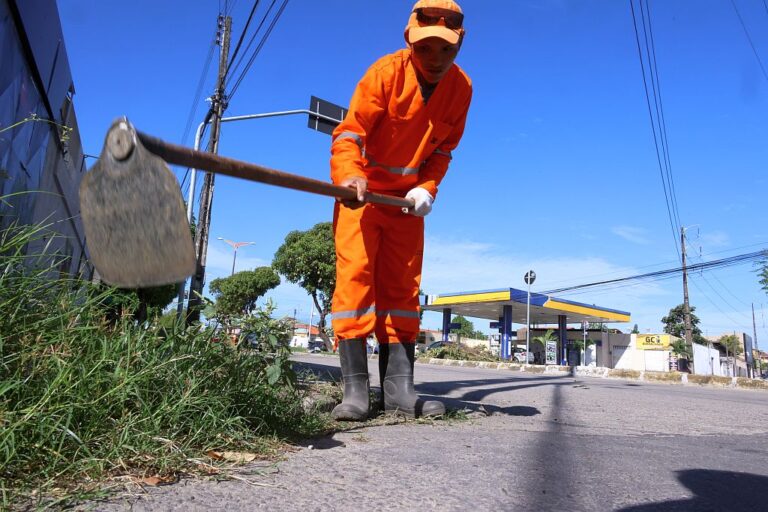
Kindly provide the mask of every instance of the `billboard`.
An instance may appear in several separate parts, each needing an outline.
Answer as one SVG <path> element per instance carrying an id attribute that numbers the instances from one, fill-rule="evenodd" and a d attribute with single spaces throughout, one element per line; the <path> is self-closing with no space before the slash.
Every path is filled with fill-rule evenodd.
<path id="1" fill-rule="evenodd" d="M 669 350 L 671 339 L 671 334 L 636 334 L 637 344 L 637 350 Z"/>

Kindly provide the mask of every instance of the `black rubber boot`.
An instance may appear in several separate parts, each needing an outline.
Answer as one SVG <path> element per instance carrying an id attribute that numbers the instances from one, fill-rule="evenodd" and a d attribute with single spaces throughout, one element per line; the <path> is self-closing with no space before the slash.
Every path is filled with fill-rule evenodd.
<path id="1" fill-rule="evenodd" d="M 385 363 L 379 362 L 380 372 L 383 366 L 385 375 L 383 379 L 382 387 L 384 398 L 384 410 L 411 418 L 423 416 L 439 416 L 445 413 L 445 406 L 440 401 L 429 401 L 419 398 L 414 389 L 414 369 L 415 343 L 390 343 L 385 350 L 386 358 Z M 380 346 L 380 359 L 382 356 L 382 350 Z"/>
<path id="2" fill-rule="evenodd" d="M 332 412 L 332 416 L 335 420 L 354 421 L 364 421 L 368 418 L 369 402 L 369 377 L 367 363 L 366 340 L 359 338 L 339 340 L 338 346 L 344 387 L 342 403 L 336 406 Z"/>

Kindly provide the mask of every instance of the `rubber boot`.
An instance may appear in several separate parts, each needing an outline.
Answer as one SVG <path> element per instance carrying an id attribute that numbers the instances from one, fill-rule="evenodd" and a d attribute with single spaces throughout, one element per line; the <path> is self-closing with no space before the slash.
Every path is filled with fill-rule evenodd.
<path id="1" fill-rule="evenodd" d="M 332 412 L 332 416 L 335 420 L 354 421 L 364 421 L 368 418 L 369 402 L 369 378 L 367 362 L 366 340 L 359 338 L 339 340 L 338 346 L 344 387 L 342 403 L 337 405 Z"/>
<path id="2" fill-rule="evenodd" d="M 445 414 L 445 407 L 440 401 L 429 401 L 419 398 L 414 389 L 414 369 L 415 343 L 390 343 L 385 351 L 387 361 L 379 363 L 380 370 L 384 368 L 385 375 L 382 385 L 384 400 L 384 410 L 411 418 L 422 416 L 437 416 Z M 380 347 L 380 359 L 383 354 Z"/>

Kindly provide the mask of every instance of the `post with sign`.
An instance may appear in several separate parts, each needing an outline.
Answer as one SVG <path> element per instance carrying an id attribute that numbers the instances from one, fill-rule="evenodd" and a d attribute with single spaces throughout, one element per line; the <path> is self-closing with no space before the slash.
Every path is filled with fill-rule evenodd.
<path id="1" fill-rule="evenodd" d="M 526 351 L 525 360 L 527 365 L 529 360 L 530 342 L 530 288 L 536 278 L 536 274 L 533 270 L 529 270 L 524 276 L 524 280 L 527 285 L 527 301 L 526 324 Z"/>
<path id="2" fill-rule="evenodd" d="M 442 327 L 443 331 L 442 336 L 442 340 L 445 344 L 449 342 L 449 335 L 451 328 L 451 308 L 444 308 L 443 311 Z"/>

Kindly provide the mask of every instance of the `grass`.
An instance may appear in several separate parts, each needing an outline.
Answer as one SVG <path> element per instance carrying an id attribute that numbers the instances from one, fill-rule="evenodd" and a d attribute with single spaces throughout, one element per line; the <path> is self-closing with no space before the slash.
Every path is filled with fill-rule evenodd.
<path id="1" fill-rule="evenodd" d="M 281 359 L 220 343 L 211 343 L 211 332 L 200 328 L 161 328 L 149 322 L 138 326 L 128 314 L 119 315 L 117 291 L 56 275 L 59 261 L 42 250 L 32 256 L 24 252 L 50 235 L 44 227 L 12 227 L 0 233 L 0 439 L 0 508 L 50 505 L 56 497 L 67 499 L 97 492 L 104 479 L 128 475 L 139 478 L 152 476 L 172 480 L 182 473 L 199 471 L 202 461 L 215 464 L 208 455 L 215 450 L 240 450 L 268 458 L 286 441 L 325 432 L 329 425 L 327 417 L 303 407 L 306 392 L 289 370 L 284 372 L 286 355 Z"/>

